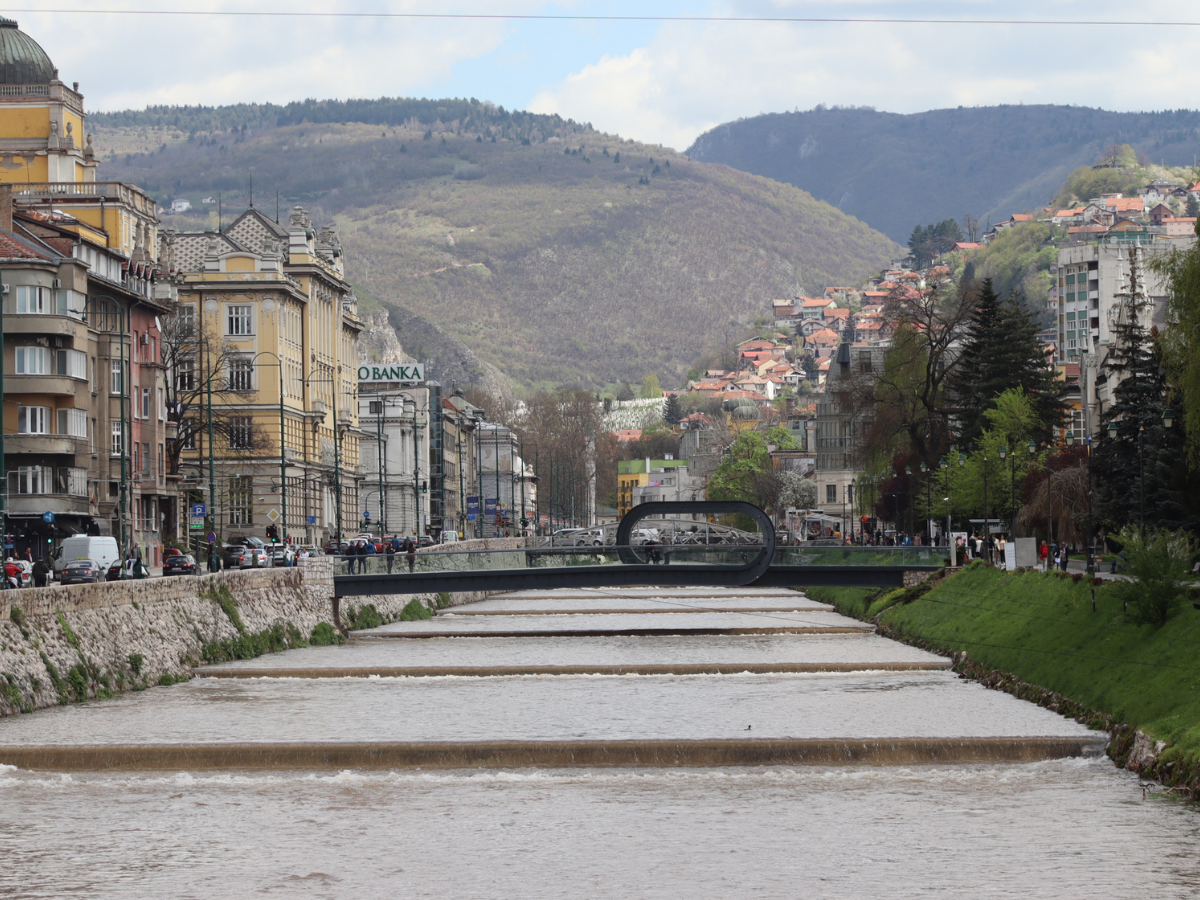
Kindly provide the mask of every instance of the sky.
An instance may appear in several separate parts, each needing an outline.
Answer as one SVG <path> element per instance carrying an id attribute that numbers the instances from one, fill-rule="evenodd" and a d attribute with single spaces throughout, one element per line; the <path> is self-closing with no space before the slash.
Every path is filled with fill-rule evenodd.
<path id="1" fill-rule="evenodd" d="M 28 0 L 24 6 L 0 10 L 43 46 L 67 83 L 79 81 L 89 111 L 140 108 L 152 104 L 205 104 L 390 96 L 473 97 L 516 109 L 555 113 L 628 138 L 683 150 L 701 133 L 723 122 L 765 113 L 834 105 L 863 106 L 894 112 L 1004 103 L 1056 103 L 1129 110 L 1194 107 L 1200 94 L 1200 68 L 1191 64 L 1189 49 L 1200 35 L 1200 7 L 1192 0 L 1144 0 L 1137 4 L 1112 0 L 721 0 L 558 0 L 324 0 L 56 0 Z M 829 19 L 998 19 L 1069 24 L 947 24 L 876 22 L 679 21 L 702 16 Z M 227 14 L 234 13 L 331 12 L 349 13 L 449 13 L 487 18 L 343 18 Z M 644 21 L 537 20 L 520 16 L 650 16 Z M 1197 25 L 1104 26 L 1084 22 L 1132 21 Z"/>

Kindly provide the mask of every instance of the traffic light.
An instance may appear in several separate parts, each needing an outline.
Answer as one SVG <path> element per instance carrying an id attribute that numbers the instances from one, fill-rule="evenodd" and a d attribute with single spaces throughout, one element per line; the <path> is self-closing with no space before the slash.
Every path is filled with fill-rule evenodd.
<path id="1" fill-rule="evenodd" d="M 428 493 L 428 482 L 424 480 L 421 483 L 421 493 Z"/>
<path id="2" fill-rule="evenodd" d="M 267 538 L 273 543 L 278 542 L 278 527 L 272 524 L 267 526 L 266 533 Z"/>
<path id="3" fill-rule="evenodd" d="M 523 528 L 528 526 L 529 520 L 525 517 L 520 518 L 520 524 Z"/>

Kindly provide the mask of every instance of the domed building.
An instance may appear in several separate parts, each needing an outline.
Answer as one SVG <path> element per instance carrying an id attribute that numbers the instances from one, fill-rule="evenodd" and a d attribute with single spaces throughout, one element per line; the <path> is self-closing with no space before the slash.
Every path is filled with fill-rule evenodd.
<path id="1" fill-rule="evenodd" d="M 95 180 L 96 161 L 85 137 L 85 114 L 77 83 L 69 88 L 58 79 L 58 70 L 40 45 L 19 29 L 16 21 L 0 17 L 0 183 L 90 182 Z"/>

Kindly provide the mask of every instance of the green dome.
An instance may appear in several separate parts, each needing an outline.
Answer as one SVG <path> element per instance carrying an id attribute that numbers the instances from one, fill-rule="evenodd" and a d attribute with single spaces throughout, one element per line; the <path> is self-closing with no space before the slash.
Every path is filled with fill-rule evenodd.
<path id="1" fill-rule="evenodd" d="M 47 84 L 57 78 L 57 71 L 52 62 L 37 42 L 18 29 L 16 21 L 0 17 L 0 84 Z"/>

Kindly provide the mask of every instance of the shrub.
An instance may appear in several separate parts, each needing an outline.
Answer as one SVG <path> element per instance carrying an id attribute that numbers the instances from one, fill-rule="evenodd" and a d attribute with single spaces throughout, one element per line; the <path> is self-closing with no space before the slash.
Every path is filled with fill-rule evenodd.
<path id="1" fill-rule="evenodd" d="M 418 621 L 431 619 L 433 615 L 432 611 L 427 607 L 417 598 L 413 598 L 403 609 L 399 617 L 401 621 Z"/>
<path id="2" fill-rule="evenodd" d="M 238 611 L 236 600 L 229 588 L 224 585 L 213 585 L 199 595 L 218 604 L 225 613 L 238 632 L 244 636 L 246 630 Z"/>
<path id="3" fill-rule="evenodd" d="M 326 622 L 321 622 L 315 626 L 309 639 L 309 643 L 314 646 L 322 646 L 339 645 L 345 642 L 345 637 L 330 624 Z"/>
<path id="4" fill-rule="evenodd" d="M 347 626 L 353 630 L 358 630 L 376 628 L 384 624 L 384 620 L 374 604 L 367 604 L 360 608 L 348 607 L 346 614 Z"/>
<path id="5" fill-rule="evenodd" d="M 451 595 L 447 592 L 440 592 L 436 594 L 436 609 L 445 609 L 451 605 Z"/>
<path id="6" fill-rule="evenodd" d="M 144 662 L 144 658 L 142 654 L 135 652 L 128 655 L 127 660 L 131 670 L 135 676 L 139 676 L 141 673 L 141 669 Z"/>
<path id="7" fill-rule="evenodd" d="M 1132 580 L 1113 582 L 1113 591 L 1124 603 L 1126 620 L 1138 624 L 1163 625 L 1178 606 L 1187 589 L 1194 549 L 1190 539 L 1185 533 L 1162 530 L 1151 535 L 1138 528 L 1127 526 L 1117 537 L 1126 555 L 1126 572 Z"/>

